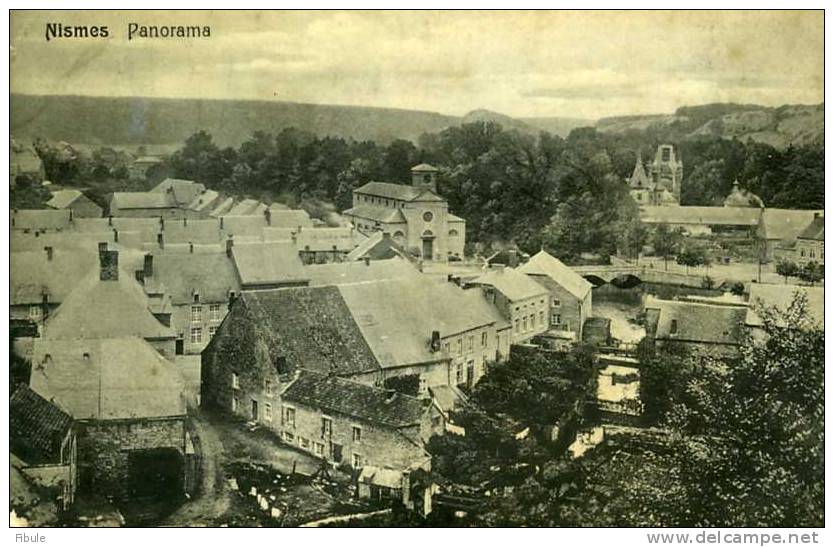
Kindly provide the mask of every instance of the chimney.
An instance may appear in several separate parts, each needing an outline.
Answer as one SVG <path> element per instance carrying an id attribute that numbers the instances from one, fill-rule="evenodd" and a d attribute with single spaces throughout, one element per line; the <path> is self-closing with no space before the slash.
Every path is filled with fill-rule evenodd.
<path id="1" fill-rule="evenodd" d="M 224 218 L 221 216 L 219 220 L 220 220 L 220 230 L 223 230 L 224 228 Z"/>
<path id="2" fill-rule="evenodd" d="M 50 262 L 53 260 L 53 247 L 51 246 L 45 246 L 44 249 L 46 253 L 47 261 Z"/>
<path id="3" fill-rule="evenodd" d="M 71 209 L 69 209 L 69 221 L 72 222 L 73 222 L 73 210 Z"/>
<path id="4" fill-rule="evenodd" d="M 112 221 L 113 217 L 114 216 L 110 215 L 108 217 L 108 226 L 112 226 Z"/>
<path id="5" fill-rule="evenodd" d="M 160 222 L 160 228 L 163 232 L 165 228 L 165 222 L 163 217 L 161 217 L 159 218 Z"/>
<path id="6" fill-rule="evenodd" d="M 119 273 L 119 253 L 115 250 L 105 250 L 99 255 L 100 263 L 100 281 L 118 281 Z"/>
<path id="7" fill-rule="evenodd" d="M 191 242 L 189 242 L 189 253 L 193 254 L 194 250 L 194 244 Z"/>
<path id="8" fill-rule="evenodd" d="M 114 238 L 114 242 L 117 243 L 119 242 L 119 234 L 118 230 L 114 228 L 113 231 Z"/>
<path id="9" fill-rule="evenodd" d="M 366 266 L 370 266 L 370 264 L 371 260 L 369 256 L 364 256 L 366 257 L 363 257 L 364 262 Z"/>
<path id="10" fill-rule="evenodd" d="M 164 249 L 164 234 L 162 233 L 158 233 L 157 236 L 157 242 L 160 249 Z"/>
<path id="11" fill-rule="evenodd" d="M 268 226 L 271 226 L 271 212 L 269 208 L 266 208 L 264 212 L 265 218 Z"/>
<path id="12" fill-rule="evenodd" d="M 431 334 L 430 348 L 432 352 L 436 352 L 440 351 L 441 344 L 440 337 L 440 331 L 434 330 Z"/>
<path id="13" fill-rule="evenodd" d="M 42 321 L 46 321 L 49 309 L 49 298 L 48 293 L 44 291 L 42 294 L 41 305 L 42 311 L 41 315 L 42 317 Z"/>
<path id="14" fill-rule="evenodd" d="M 101 257 L 103 253 L 107 251 L 108 250 L 108 246 L 107 242 L 99 242 L 98 245 L 98 251 L 99 257 Z"/>
<path id="15" fill-rule="evenodd" d="M 153 277 L 153 255 L 149 253 L 144 256 L 143 268 L 142 272 L 145 279 Z"/>
<path id="16" fill-rule="evenodd" d="M 234 244 L 232 236 L 228 236 L 230 237 L 226 240 L 226 253 L 227 257 L 231 258 L 232 256 L 232 251 Z"/>
<path id="17" fill-rule="evenodd" d="M 183 218 L 183 227 L 187 227 L 187 218 Z"/>

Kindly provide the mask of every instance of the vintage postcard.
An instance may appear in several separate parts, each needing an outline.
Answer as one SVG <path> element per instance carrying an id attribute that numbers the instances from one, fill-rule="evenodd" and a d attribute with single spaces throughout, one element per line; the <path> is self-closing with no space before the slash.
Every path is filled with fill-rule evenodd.
<path id="1" fill-rule="evenodd" d="M 756 542 L 815 543 L 824 519 L 824 11 L 38 11 L 10 11 L 10 399 L 9 403 L 10 521 L 21 542 L 45 541 L 41 527 L 390 527 L 692 528 L 691 538 L 639 532 L 637 544 L 707 542 L 714 528 L 792 529 Z M 735 542 L 730 531 L 714 542 Z"/>

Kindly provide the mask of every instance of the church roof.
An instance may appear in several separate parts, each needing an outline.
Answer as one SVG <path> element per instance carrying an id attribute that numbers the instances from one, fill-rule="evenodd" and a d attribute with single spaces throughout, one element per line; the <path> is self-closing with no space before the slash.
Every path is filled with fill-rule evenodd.
<path id="1" fill-rule="evenodd" d="M 383 182 L 369 182 L 359 188 L 355 189 L 353 193 L 362 194 L 408 202 L 417 201 L 445 201 L 443 198 L 427 189 L 409 185 Z"/>

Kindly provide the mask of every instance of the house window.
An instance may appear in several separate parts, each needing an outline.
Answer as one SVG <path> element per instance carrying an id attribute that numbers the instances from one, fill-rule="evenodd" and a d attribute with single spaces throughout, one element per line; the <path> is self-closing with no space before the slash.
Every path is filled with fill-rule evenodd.
<path id="1" fill-rule="evenodd" d="M 309 450 L 310 448 L 310 443 L 309 439 L 303 437 L 299 437 L 299 443 L 301 448 Z"/>
<path id="2" fill-rule="evenodd" d="M 296 412 L 294 408 L 290 407 L 284 407 L 284 426 L 295 428 L 296 423 L 295 420 L 296 416 Z"/>
<path id="3" fill-rule="evenodd" d="M 419 393 L 425 393 L 427 390 L 427 381 L 423 375 L 419 376 L 419 388 L 418 386 Z"/>
<path id="4" fill-rule="evenodd" d="M 265 382 L 265 389 L 266 395 L 271 396 L 272 394 L 272 383 L 270 379 L 266 379 Z"/>
<path id="5" fill-rule="evenodd" d="M 543 311 L 539 312 L 539 325 L 542 326 L 544 325 L 545 321 L 545 315 Z"/>
<path id="6" fill-rule="evenodd" d="M 450 353 L 450 345 L 448 342 L 444 344 L 444 351 L 448 356 Z"/>
<path id="7" fill-rule="evenodd" d="M 488 344 L 488 334 L 487 332 L 483 332 L 481 336 L 481 343 L 482 347 L 486 347 Z"/>
<path id="8" fill-rule="evenodd" d="M 559 307 L 561 306 L 561 302 L 560 299 L 558 299 L 554 298 L 552 302 L 553 307 Z"/>
<path id="9" fill-rule="evenodd" d="M 35 320 L 39 320 L 41 317 L 41 313 L 42 311 L 40 306 L 34 305 L 36 306 L 30 306 L 29 309 L 29 315 L 30 319 Z"/>
<path id="10" fill-rule="evenodd" d="M 232 411 L 235 412 L 238 410 L 239 404 L 239 400 L 237 396 L 233 396 L 232 401 Z"/>
<path id="11" fill-rule="evenodd" d="M 469 336 L 468 339 L 468 350 L 471 351 L 473 350 L 474 346 L 474 336 Z"/>
<path id="12" fill-rule="evenodd" d="M 313 445 L 314 449 L 314 453 L 318 456 L 323 456 L 324 450 L 324 444 L 318 442 L 314 442 Z"/>
<path id="13" fill-rule="evenodd" d="M 514 332 L 518 333 L 519 331 L 520 325 L 520 321 L 517 317 L 514 321 Z"/>
<path id="14" fill-rule="evenodd" d="M 678 324 L 676 319 L 672 319 L 674 320 L 671 320 L 670 329 L 670 334 L 676 334 L 678 330 Z"/>
<path id="15" fill-rule="evenodd" d="M 357 426 L 353 426 L 352 429 L 352 436 L 353 442 L 357 443 L 361 442 L 361 427 Z"/>
<path id="16" fill-rule="evenodd" d="M 202 341 L 202 328 L 198 327 L 192 327 L 190 331 L 190 338 L 191 344 L 200 344 Z"/>
<path id="17" fill-rule="evenodd" d="M 217 331 L 217 327 L 215 326 L 210 326 L 208 330 L 208 334 L 210 339 L 214 337 Z"/>
<path id="18" fill-rule="evenodd" d="M 264 414 L 265 420 L 271 422 L 272 420 L 272 407 L 270 403 L 266 403 L 264 407 Z"/>
<path id="19" fill-rule="evenodd" d="M 528 329 L 528 318 L 529 317 L 525 316 L 523 318 L 523 332 L 526 332 Z"/>
<path id="20" fill-rule="evenodd" d="M 463 352 L 463 339 L 461 338 L 457 340 L 457 352 L 458 354 L 462 354 Z"/>
<path id="21" fill-rule="evenodd" d="M 202 322 L 202 306 L 195 305 L 191 307 L 191 322 Z"/>
<path id="22" fill-rule="evenodd" d="M 559 314 L 553 314 L 552 317 L 552 323 L 556 325 L 562 324 L 561 323 L 561 315 Z"/>
<path id="23" fill-rule="evenodd" d="M 233 372 L 232 375 L 232 388 L 235 389 L 239 389 L 239 378 L 238 374 Z"/>
<path id="24" fill-rule="evenodd" d="M 295 444 L 295 438 L 294 433 L 288 431 L 284 431 L 283 434 L 284 441 L 289 444 Z"/>
<path id="25" fill-rule="evenodd" d="M 220 304 L 212 304 L 209 306 L 210 318 L 211 321 L 217 321 L 221 320 L 220 308 Z"/>
<path id="26" fill-rule="evenodd" d="M 362 466 L 362 457 L 360 454 L 354 453 L 352 456 L 352 465 L 354 468 L 358 468 Z"/>
<path id="27" fill-rule="evenodd" d="M 321 426 L 321 434 L 322 438 L 330 438 L 332 431 L 332 420 L 323 416 Z"/>
<path id="28" fill-rule="evenodd" d="M 460 363 L 456 365 L 455 377 L 456 385 L 458 385 L 462 384 L 463 380 L 463 374 L 462 363 L 461 365 Z"/>

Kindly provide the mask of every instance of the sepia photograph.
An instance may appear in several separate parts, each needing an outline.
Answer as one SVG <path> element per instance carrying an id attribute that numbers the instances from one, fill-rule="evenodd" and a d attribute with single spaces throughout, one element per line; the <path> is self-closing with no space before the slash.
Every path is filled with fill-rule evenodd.
<path id="1" fill-rule="evenodd" d="M 817 544 L 825 526 L 824 149 L 824 10 L 11 10 L 9 14 L 9 524 L 16 542 L 44 542 L 57 528 L 644 528 L 618 544 L 739 543 Z"/>

